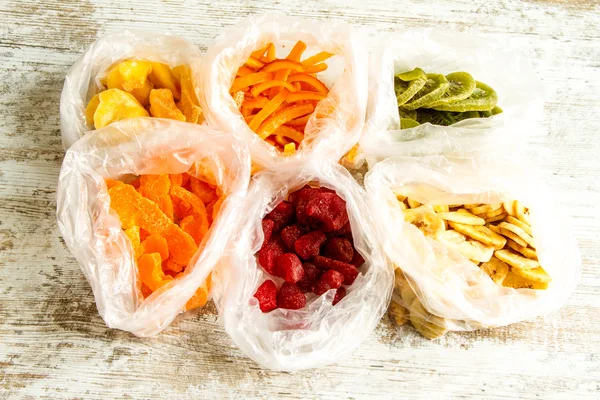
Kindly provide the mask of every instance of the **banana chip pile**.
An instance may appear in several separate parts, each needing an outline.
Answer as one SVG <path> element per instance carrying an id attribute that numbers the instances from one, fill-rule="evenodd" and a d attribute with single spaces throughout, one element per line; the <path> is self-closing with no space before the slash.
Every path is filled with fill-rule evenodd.
<path id="1" fill-rule="evenodd" d="M 490 277 L 496 284 L 516 289 L 528 289 L 543 290 L 547 288 L 551 278 L 541 266 L 538 260 L 530 221 L 529 210 L 518 201 L 514 200 L 493 204 L 431 205 L 425 205 L 401 195 L 397 195 L 406 221 L 414 225 L 426 236 L 434 238 L 450 247 L 469 259 Z M 400 326 L 409 319 L 414 327 L 424 336 L 431 339 L 443 335 L 446 331 L 443 319 L 427 312 L 421 304 L 401 271 L 396 269 L 396 297 L 400 297 L 410 311 L 399 304 L 392 302 L 390 309 L 390 314 Z"/>

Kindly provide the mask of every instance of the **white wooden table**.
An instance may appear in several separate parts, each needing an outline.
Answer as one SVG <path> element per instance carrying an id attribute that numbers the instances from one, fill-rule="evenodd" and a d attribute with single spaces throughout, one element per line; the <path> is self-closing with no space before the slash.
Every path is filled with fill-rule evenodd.
<path id="1" fill-rule="evenodd" d="M 145 0 L 128 2 L 47 0 L 43 2 L 0 1 L 0 398 L 340 398 L 600 398 L 600 123 L 600 6 L 598 0 L 557 0 L 379 1 L 280 1 L 269 3 L 256 1 L 178 2 Z M 495 330 L 450 334 L 436 341 L 426 341 L 411 330 L 401 337 L 386 318 L 350 359 L 328 368 L 291 374 L 264 371 L 235 348 L 220 325 L 213 306 L 208 306 L 192 319 L 176 322 L 156 338 L 140 339 L 126 333 L 108 329 L 98 315 L 89 286 L 61 240 L 55 219 L 55 190 L 63 152 L 60 141 L 58 105 L 65 72 L 79 54 L 99 35 L 127 27 L 157 28 L 188 37 L 204 51 L 217 33 L 249 14 L 276 10 L 314 19 L 341 19 L 378 31 L 412 27 L 435 27 L 473 33 L 490 39 L 509 38 L 513 47 L 531 60 L 548 90 L 545 118 L 546 133 L 528 140 L 529 152 L 573 220 L 574 229 L 582 251 L 584 265 L 581 284 L 566 306 L 555 315 Z"/>

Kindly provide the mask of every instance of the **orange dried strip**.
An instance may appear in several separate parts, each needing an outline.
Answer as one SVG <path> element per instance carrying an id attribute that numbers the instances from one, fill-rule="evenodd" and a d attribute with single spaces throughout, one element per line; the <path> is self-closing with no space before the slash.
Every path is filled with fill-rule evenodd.
<path id="1" fill-rule="evenodd" d="M 211 275 L 210 273 L 205 281 L 196 292 L 188 301 L 185 306 L 185 311 L 200 307 L 206 304 L 208 300 L 209 293 L 211 288 Z"/>
<path id="2" fill-rule="evenodd" d="M 306 100 L 315 100 L 319 101 L 327 97 L 326 96 L 326 95 L 322 93 L 307 91 L 297 91 L 299 92 L 292 93 L 288 96 L 286 100 L 288 103 L 292 103 L 297 101 Z"/>
<path id="3" fill-rule="evenodd" d="M 295 61 L 284 59 L 279 59 L 268 63 L 263 66 L 260 70 L 260 72 L 273 72 L 279 70 L 289 70 L 297 72 L 302 72 L 306 69 L 300 63 Z"/>
<path id="4" fill-rule="evenodd" d="M 230 90 L 231 93 L 234 93 L 242 89 L 273 79 L 273 73 L 269 72 L 258 72 L 235 78 L 235 79 Z"/>
<path id="5" fill-rule="evenodd" d="M 301 132 L 291 127 L 284 125 L 282 125 L 274 131 L 274 134 L 277 135 L 285 137 L 295 141 L 295 142 L 300 143 L 304 138 L 304 134 Z"/>
<path id="6" fill-rule="evenodd" d="M 269 43 L 263 48 L 255 51 L 251 53 L 251 57 L 258 59 L 264 55 L 264 54 L 271 45 L 271 43 Z"/>
<path id="7" fill-rule="evenodd" d="M 301 73 L 303 74 L 299 74 L 293 75 L 288 78 L 288 82 L 303 82 L 308 84 L 314 88 L 321 93 L 327 94 L 329 91 L 325 84 L 315 77 L 307 74 Z"/>
<path id="8" fill-rule="evenodd" d="M 327 52 L 323 51 L 321 52 L 316 54 L 302 61 L 302 66 L 306 67 L 322 62 L 328 59 L 334 55 L 334 54 Z"/>
<path id="9" fill-rule="evenodd" d="M 180 221 L 180 227 L 193 238 L 198 246 L 208 231 L 209 227 L 209 223 L 207 214 L 205 213 L 203 214 L 197 214 L 189 215 Z"/>
<path id="10" fill-rule="evenodd" d="M 140 280 L 152 291 L 156 290 L 173 279 L 172 277 L 165 275 L 162 269 L 160 253 L 152 253 L 150 254 L 145 254 L 140 257 L 138 261 L 138 267 L 140 275 Z"/>
<path id="11" fill-rule="evenodd" d="M 182 179 L 182 174 L 170 174 L 169 177 L 171 182 L 171 186 L 182 186 L 183 178 Z"/>
<path id="12" fill-rule="evenodd" d="M 288 95 L 288 91 L 284 88 L 281 92 L 274 97 L 265 107 L 252 119 L 248 125 L 254 131 L 256 131 L 262 122 L 274 112 L 286 99 Z"/>
<path id="13" fill-rule="evenodd" d="M 261 138 L 265 139 L 273 133 L 279 127 L 289 121 L 313 112 L 314 108 L 311 104 L 297 104 L 285 108 L 275 113 L 262 123 L 256 132 Z"/>
<path id="14" fill-rule="evenodd" d="M 324 63 L 321 63 L 317 64 L 307 67 L 304 72 L 307 74 L 314 74 L 327 70 L 328 66 L 328 65 Z"/>
<path id="15" fill-rule="evenodd" d="M 177 263 L 171 258 L 167 259 L 162 262 L 162 266 L 163 270 L 174 272 L 174 273 L 178 273 L 182 271 L 185 267 L 185 265 L 182 265 Z"/>
<path id="16" fill-rule="evenodd" d="M 225 198 L 225 196 L 221 196 L 215 203 L 212 208 L 211 217 L 212 215 L 212 221 L 213 221 L 217 218 L 218 212 L 219 212 L 223 202 L 224 202 Z"/>
<path id="17" fill-rule="evenodd" d="M 244 76 L 256 72 L 251 69 L 245 66 L 241 66 L 238 70 L 236 75 L 239 76 Z"/>
<path id="18" fill-rule="evenodd" d="M 283 81 L 270 80 L 259 84 L 253 87 L 251 91 L 252 96 L 256 97 L 264 91 L 273 87 L 283 87 L 287 89 L 291 92 L 295 92 L 296 90 L 294 86 L 287 82 Z"/>
<path id="19" fill-rule="evenodd" d="M 306 115 L 308 116 L 301 117 L 290 121 L 285 124 L 292 127 L 304 127 L 307 123 L 310 117 L 310 115 Z"/>
<path id="20" fill-rule="evenodd" d="M 262 67 L 266 64 L 261 61 L 260 60 L 253 57 L 250 57 L 246 62 L 245 66 L 246 65 L 251 68 L 258 69 L 262 68 Z"/>
<path id="21" fill-rule="evenodd" d="M 185 202 L 189 203 L 192 207 L 193 212 L 196 214 L 206 214 L 206 208 L 204 204 L 200 199 L 200 198 L 191 192 L 181 187 L 175 187 L 171 188 L 171 195 L 176 197 L 180 199 Z"/>
<path id="22" fill-rule="evenodd" d="M 301 57 L 307 46 L 306 45 L 303 41 L 298 41 L 294 46 L 287 57 L 285 57 L 289 60 L 295 61 L 299 61 Z"/>
<path id="23" fill-rule="evenodd" d="M 156 203 L 169 219 L 173 220 L 173 205 L 169 193 L 171 182 L 169 175 L 163 174 L 165 175 L 142 175 L 140 178 L 140 185 L 138 190 L 141 195 Z"/>
<path id="24" fill-rule="evenodd" d="M 136 261 L 143 252 L 140 246 L 140 230 L 139 226 L 133 226 L 124 230 L 125 235 L 129 238 L 130 242 L 131 242 L 134 253 L 134 258 Z"/>
<path id="25" fill-rule="evenodd" d="M 272 43 L 268 46 L 267 51 L 266 61 L 269 63 L 276 59 L 276 51 L 275 47 L 273 43 Z"/>
<path id="26" fill-rule="evenodd" d="M 246 123 L 248 123 L 257 115 L 255 114 L 251 114 L 253 115 L 248 115 L 244 116 L 244 119 Z"/>
<path id="27" fill-rule="evenodd" d="M 144 254 L 156 253 L 160 254 L 161 260 L 166 260 L 169 256 L 168 246 L 167 242 L 165 238 L 159 235 L 149 235 L 141 244 L 141 252 Z"/>
<path id="28" fill-rule="evenodd" d="M 249 109 L 259 108 L 263 108 L 264 107 L 269 103 L 269 99 L 263 96 L 259 96 L 257 97 L 245 100 L 242 104 L 242 107 Z"/>

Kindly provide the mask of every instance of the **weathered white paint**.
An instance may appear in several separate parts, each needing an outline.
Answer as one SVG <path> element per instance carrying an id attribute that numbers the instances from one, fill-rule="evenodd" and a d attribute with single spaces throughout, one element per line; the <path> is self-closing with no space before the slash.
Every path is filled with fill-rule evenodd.
<path id="1" fill-rule="evenodd" d="M 420 1 L 279 1 L 267 4 L 257 1 L 184 2 L 154 1 L 115 2 L 50 0 L 34 3 L 0 0 L 0 398 L 182 398 L 324 398 L 328 397 L 437 398 L 480 397 L 489 398 L 600 398 L 600 189 L 600 148 L 598 116 L 600 109 L 600 9 L 597 0 L 522 1 L 518 0 Z M 336 366 L 291 375 L 261 370 L 234 347 L 219 324 L 212 306 L 190 319 L 177 322 L 158 337 L 144 340 L 106 328 L 97 313 L 89 286 L 59 237 L 55 220 L 55 188 L 62 156 L 59 131 L 58 102 L 64 74 L 77 55 L 99 35 L 126 27 L 155 28 L 186 36 L 205 50 L 216 34 L 246 15 L 267 11 L 279 11 L 310 18 L 340 18 L 372 30 L 386 31 L 406 27 L 436 27 L 474 33 L 491 39 L 508 37 L 513 48 L 530 58 L 548 88 L 545 124 L 547 132 L 528 140 L 531 156 L 571 216 L 585 263 L 580 287 L 564 309 L 550 317 L 495 330 L 450 335 L 429 343 L 407 328 L 407 335 L 401 335 L 385 320 L 351 358 Z"/>

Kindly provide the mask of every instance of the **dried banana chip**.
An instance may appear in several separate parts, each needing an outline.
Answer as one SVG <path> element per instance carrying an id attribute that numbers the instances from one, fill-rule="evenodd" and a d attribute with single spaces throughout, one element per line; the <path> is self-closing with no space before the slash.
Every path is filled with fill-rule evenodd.
<path id="1" fill-rule="evenodd" d="M 460 209 L 454 212 L 439 212 L 438 215 L 443 219 L 449 221 L 456 222 L 467 225 L 485 225 L 485 219 L 481 218 L 474 215 L 470 212 L 465 209 Z"/>
<path id="2" fill-rule="evenodd" d="M 460 233 L 455 230 L 446 230 L 446 231 L 439 234 L 436 238 L 438 240 L 444 242 L 448 244 L 458 244 L 466 241 L 467 240 L 466 236 Z"/>
<path id="3" fill-rule="evenodd" d="M 494 253 L 494 247 L 483 244 L 481 242 L 472 240 L 468 240 L 462 243 L 454 244 L 448 244 L 453 248 L 466 257 L 473 261 L 482 262 L 486 262 L 490 260 Z"/>
<path id="4" fill-rule="evenodd" d="M 507 222 L 502 222 L 497 226 L 499 227 L 503 230 L 505 229 L 512 232 L 513 233 L 518 236 L 530 246 L 535 249 L 535 244 L 533 238 L 526 232 L 521 228 L 520 227 Z"/>
<path id="5" fill-rule="evenodd" d="M 528 213 L 526 212 L 525 208 L 520 202 L 516 201 L 515 202 L 515 209 L 516 217 L 520 220 L 529 225 L 531 225 Z"/>
<path id="6" fill-rule="evenodd" d="M 507 263 L 512 267 L 522 269 L 533 269 L 541 267 L 538 261 L 523 257 L 515 252 L 511 250 L 498 250 L 493 254 L 499 259 Z"/>
<path id="7" fill-rule="evenodd" d="M 512 268 L 512 272 L 517 275 L 535 282 L 548 283 L 551 281 L 551 278 L 546 272 L 543 268 L 539 267 L 540 268 L 528 269 Z"/>
<path id="8" fill-rule="evenodd" d="M 533 235 L 531 226 L 520 220 L 511 216 L 506 217 L 506 222 L 510 223 L 517 226 L 523 230 L 529 235 Z"/>
<path id="9" fill-rule="evenodd" d="M 439 212 L 437 213 L 444 212 L 449 212 L 449 206 L 447 205 L 434 205 L 433 207 L 434 211 Z"/>
<path id="10" fill-rule="evenodd" d="M 470 209 L 471 213 L 476 214 L 482 214 L 500 209 L 502 205 L 503 204 L 500 203 L 496 204 L 486 204 L 475 207 Z"/>
<path id="11" fill-rule="evenodd" d="M 410 208 L 416 208 L 422 205 L 422 204 L 416 201 L 409 198 L 408 197 L 407 201 Z"/>
<path id="12" fill-rule="evenodd" d="M 502 285 L 506 287 L 510 287 L 516 289 L 535 289 L 540 290 L 547 289 L 549 283 L 545 283 L 533 281 L 520 276 L 511 271 L 509 271 L 507 275 L 502 284 Z"/>
<path id="13" fill-rule="evenodd" d="M 492 257 L 489 261 L 482 264 L 480 268 L 497 284 L 502 284 L 507 275 L 509 271 L 509 265 L 495 257 Z"/>
<path id="14" fill-rule="evenodd" d="M 445 231 L 445 225 L 443 220 L 427 207 L 421 206 L 421 207 L 405 210 L 404 215 L 405 221 L 414 225 L 427 236 L 435 237 L 439 234 Z"/>
<path id="15" fill-rule="evenodd" d="M 486 245 L 494 247 L 496 249 L 502 249 L 506 243 L 506 239 L 500 235 L 496 233 L 484 226 L 480 226 L 466 225 L 454 222 L 449 222 L 450 226 L 459 232 Z"/>
<path id="16" fill-rule="evenodd" d="M 515 205 L 516 202 L 514 200 L 510 200 L 503 203 L 504 208 L 509 215 L 512 216 L 516 216 Z"/>
<path id="17" fill-rule="evenodd" d="M 505 212 L 504 212 L 501 214 L 493 217 L 485 218 L 486 224 L 488 224 L 494 222 L 501 221 L 505 219 L 508 214 Z"/>
<path id="18" fill-rule="evenodd" d="M 524 256 L 531 259 L 538 260 L 536 251 L 537 250 L 526 247 L 520 245 L 514 241 L 510 239 L 507 239 L 507 246 L 516 251 L 520 253 Z"/>
<path id="19" fill-rule="evenodd" d="M 409 313 L 407 309 L 401 305 L 393 301 L 391 301 L 388 311 L 390 316 L 398 326 L 404 325 L 408 321 Z"/>
<path id="20" fill-rule="evenodd" d="M 447 331 L 445 320 L 426 311 L 419 300 L 415 299 L 410 307 L 410 319 L 412 324 L 420 334 L 429 339 L 434 339 L 443 336 Z"/>

